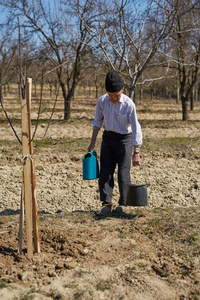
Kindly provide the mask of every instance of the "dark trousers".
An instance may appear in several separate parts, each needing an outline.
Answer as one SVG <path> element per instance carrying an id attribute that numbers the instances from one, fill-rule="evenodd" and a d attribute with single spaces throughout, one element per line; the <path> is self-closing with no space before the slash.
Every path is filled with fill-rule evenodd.
<path id="1" fill-rule="evenodd" d="M 114 184 L 114 178 L 113 176 L 117 164 L 118 166 L 118 183 L 120 196 L 119 201 L 119 205 L 125 205 L 126 201 L 126 197 L 127 183 L 130 183 L 130 170 L 131 166 L 132 146 L 132 133 L 123 135 L 114 132 L 108 131 L 104 131 L 103 136 L 101 148 L 100 161 L 100 171 L 99 182 L 100 196 L 100 200 L 107 203 L 112 203 L 112 195 Z"/>

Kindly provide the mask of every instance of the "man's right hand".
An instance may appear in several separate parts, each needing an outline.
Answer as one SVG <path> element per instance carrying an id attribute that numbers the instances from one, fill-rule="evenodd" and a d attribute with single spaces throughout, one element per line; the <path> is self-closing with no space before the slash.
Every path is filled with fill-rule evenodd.
<path id="1" fill-rule="evenodd" d="M 99 131 L 99 129 L 93 129 L 92 138 L 91 137 L 91 142 L 88 148 L 88 152 L 90 152 L 94 149 L 96 141 L 97 136 Z"/>
<path id="2" fill-rule="evenodd" d="M 93 148 L 94 150 L 95 144 L 91 143 L 88 148 L 88 152 L 92 152 Z"/>

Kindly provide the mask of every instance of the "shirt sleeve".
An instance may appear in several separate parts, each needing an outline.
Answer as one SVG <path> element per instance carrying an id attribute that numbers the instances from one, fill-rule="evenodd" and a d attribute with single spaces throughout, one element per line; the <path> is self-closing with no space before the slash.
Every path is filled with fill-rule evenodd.
<path id="1" fill-rule="evenodd" d="M 103 123 L 103 118 L 104 120 L 103 113 L 101 106 L 101 98 L 100 98 L 97 103 L 95 110 L 95 114 L 94 119 L 92 123 L 93 125 L 93 129 L 100 129 Z"/>
<path id="2" fill-rule="evenodd" d="M 139 148 L 142 144 L 142 132 L 140 123 L 138 121 L 136 111 L 135 105 L 133 105 L 129 118 L 130 118 L 130 123 L 132 128 L 133 136 L 133 146 L 138 146 Z"/>

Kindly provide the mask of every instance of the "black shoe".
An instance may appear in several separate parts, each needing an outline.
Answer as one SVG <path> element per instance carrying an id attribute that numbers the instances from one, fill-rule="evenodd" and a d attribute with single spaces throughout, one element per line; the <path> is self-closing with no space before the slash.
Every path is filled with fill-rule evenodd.
<path id="1" fill-rule="evenodd" d="M 104 216 L 110 213 L 111 213 L 112 205 L 112 203 L 108 203 L 104 202 L 103 201 L 102 208 L 97 211 L 96 210 L 96 215 L 100 216 Z"/>
<path id="2" fill-rule="evenodd" d="M 123 212 L 127 211 L 127 207 L 124 205 L 118 205 L 113 212 L 119 213 L 123 213 Z"/>

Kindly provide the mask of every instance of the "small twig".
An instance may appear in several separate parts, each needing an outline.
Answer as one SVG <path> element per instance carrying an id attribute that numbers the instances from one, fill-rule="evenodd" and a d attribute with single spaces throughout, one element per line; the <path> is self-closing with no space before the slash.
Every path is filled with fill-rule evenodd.
<path id="1" fill-rule="evenodd" d="M 38 111 L 38 115 L 37 117 L 35 129 L 33 135 L 31 139 L 32 142 L 34 138 L 38 127 L 40 114 L 41 110 L 42 100 L 43 93 L 44 79 L 44 70 L 42 67 L 42 73 L 41 88 L 41 93 L 39 105 Z"/>
<path id="2" fill-rule="evenodd" d="M 54 114 L 57 101 L 58 101 L 58 97 L 61 84 L 62 70 L 62 66 L 63 64 L 60 65 L 61 70 L 60 74 L 59 83 L 58 89 L 56 95 L 56 99 L 55 99 L 53 108 L 51 114 L 49 118 L 49 121 L 47 127 L 43 136 L 40 142 L 40 144 L 42 143 L 45 138 L 47 132 L 51 123 L 53 114 Z M 44 74 L 42 77 L 42 85 L 43 87 L 43 82 Z M 41 92 L 41 100 L 42 98 L 42 90 Z M 39 119 L 39 115 L 38 113 L 38 117 L 37 122 Z M 34 137 L 36 130 L 35 131 L 33 137 Z M 32 139 L 33 141 L 33 138 Z"/>
<path id="3" fill-rule="evenodd" d="M 59 84 L 57 93 L 56 98 L 54 102 L 54 104 L 51 115 L 49 119 L 49 121 L 43 137 L 42 140 L 43 141 L 45 137 L 51 122 L 55 109 L 58 98 L 60 88 L 61 84 L 62 70 L 62 63 L 61 65 L 61 71 L 59 80 Z"/>
<path id="4" fill-rule="evenodd" d="M 7 67 L 2 76 L 2 79 L 10 67 L 10 65 L 14 56 L 15 52 L 17 48 L 16 46 L 14 49 L 11 57 Z"/>
<path id="5" fill-rule="evenodd" d="M 9 118 L 5 109 L 3 105 L 2 99 L 0 97 L 0 102 L 3 110 L 10 125 L 14 133 L 20 144 L 22 144 L 22 143 L 17 134 Z"/>

